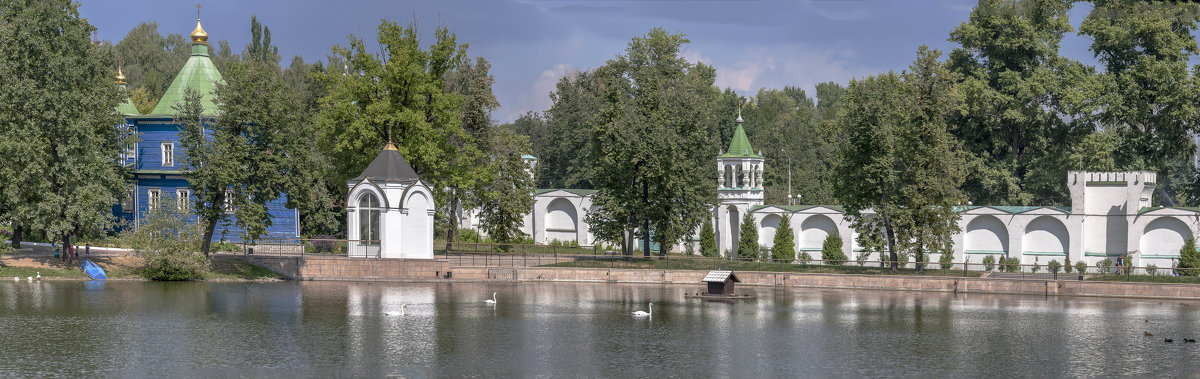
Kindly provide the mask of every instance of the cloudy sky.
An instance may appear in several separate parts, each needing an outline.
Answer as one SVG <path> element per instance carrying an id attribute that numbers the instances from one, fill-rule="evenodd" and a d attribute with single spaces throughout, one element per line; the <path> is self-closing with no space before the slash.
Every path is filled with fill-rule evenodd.
<path id="1" fill-rule="evenodd" d="M 816 83 L 830 81 L 845 83 L 852 78 L 907 67 L 921 43 L 946 52 L 954 46 L 945 40 L 951 30 L 967 19 L 974 1 L 944 0 L 786 0 L 738 1 L 716 0 L 476 0 L 410 1 L 386 0 L 288 1 L 280 0 L 202 0 L 200 16 L 211 41 L 227 39 L 237 51 L 248 43 L 250 15 L 255 15 L 272 30 L 272 39 L 287 63 L 294 54 L 308 61 L 324 59 L 332 46 L 346 43 L 349 33 L 373 39 L 380 20 L 386 18 L 405 23 L 415 19 L 428 44 L 434 28 L 443 24 L 456 33 L 458 40 L 469 44 L 468 54 L 485 57 L 493 64 L 494 91 L 502 106 L 492 116 L 500 122 L 510 121 L 526 111 L 543 111 L 551 105 L 547 94 L 564 72 L 594 68 L 621 53 L 630 39 L 656 27 L 685 34 L 691 41 L 685 50 L 688 57 L 717 67 L 717 85 L 749 96 L 764 87 L 800 86 L 812 94 Z M 160 33 L 190 34 L 196 14 L 195 2 L 152 0 L 83 0 L 79 12 L 100 30 L 101 39 L 118 41 L 139 22 L 158 21 Z M 1092 64 L 1096 62 L 1087 48 L 1090 40 L 1072 35 L 1064 40 L 1062 54 Z M 1079 5 L 1069 14 L 1075 28 L 1089 9 Z"/>

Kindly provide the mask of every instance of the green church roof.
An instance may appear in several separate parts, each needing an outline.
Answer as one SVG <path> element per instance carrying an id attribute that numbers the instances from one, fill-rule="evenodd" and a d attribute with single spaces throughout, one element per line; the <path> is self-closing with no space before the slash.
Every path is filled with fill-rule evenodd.
<path id="1" fill-rule="evenodd" d="M 132 103 L 129 97 L 127 95 L 123 102 L 116 107 L 117 111 L 126 116 L 137 116 L 141 114 Z M 122 90 L 124 90 L 124 86 L 122 86 Z"/>
<path id="2" fill-rule="evenodd" d="M 719 157 L 748 157 L 761 158 L 763 157 L 755 152 L 749 142 L 741 122 L 739 122 L 732 139 L 728 150 L 723 154 L 719 155 Z"/>
<path id="3" fill-rule="evenodd" d="M 209 56 L 209 46 L 205 43 L 194 43 L 192 45 L 192 54 L 150 114 L 155 115 L 173 115 L 177 113 L 174 106 L 184 100 L 185 90 L 191 88 L 202 96 L 201 103 L 204 115 L 214 116 L 219 112 L 216 105 L 214 91 L 217 83 L 224 83 L 222 76 Z"/>

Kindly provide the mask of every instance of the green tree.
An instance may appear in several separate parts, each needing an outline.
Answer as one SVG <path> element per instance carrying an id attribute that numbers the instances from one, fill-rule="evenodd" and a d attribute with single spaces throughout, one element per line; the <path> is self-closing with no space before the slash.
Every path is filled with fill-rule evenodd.
<path id="1" fill-rule="evenodd" d="M 840 265 L 845 262 L 847 258 L 842 249 L 843 247 L 843 242 L 840 236 L 833 234 L 829 234 L 823 243 L 822 252 L 822 259 L 826 264 L 833 265 Z"/>
<path id="2" fill-rule="evenodd" d="M 269 28 L 258 21 L 255 15 L 251 17 L 251 41 L 246 47 L 241 56 L 242 59 L 263 63 L 268 63 L 277 66 L 281 58 L 278 52 L 278 48 L 271 45 L 271 34 Z"/>
<path id="3" fill-rule="evenodd" d="M 592 165 L 588 154 L 579 154 L 593 150 L 593 125 L 597 124 L 603 104 L 603 94 L 601 80 L 597 73 L 605 70 L 598 70 L 591 72 L 569 72 L 559 80 L 554 91 L 549 94 L 552 103 L 551 108 L 544 113 L 544 118 L 530 113 L 517 121 L 530 126 L 531 148 L 539 158 L 539 168 L 538 187 L 543 188 L 594 188 L 592 180 Z"/>
<path id="4" fill-rule="evenodd" d="M 1178 266 L 1180 275 L 1189 276 L 1200 276 L 1200 252 L 1197 251 L 1197 247 L 1194 238 L 1188 238 L 1185 242 L 1180 251 L 1180 259 Z"/>
<path id="5" fill-rule="evenodd" d="M 1189 157 L 1194 150 L 1189 134 L 1196 132 L 1198 93 L 1195 76 L 1189 69 L 1191 59 L 1200 51 L 1194 36 L 1200 16 L 1200 7 L 1195 4 L 1144 2 L 1120 0 L 1097 0 L 1093 9 L 1081 23 L 1080 33 L 1092 39 L 1091 49 L 1106 70 L 1100 79 L 1103 86 L 1099 114 L 1101 124 L 1114 129 L 1121 135 L 1117 166 L 1126 168 L 1155 170 L 1164 173 L 1172 157 Z"/>
<path id="6" fill-rule="evenodd" d="M 124 168 L 114 163 L 130 142 L 126 134 L 116 132 L 120 117 L 114 109 L 125 96 L 115 83 L 116 64 L 111 51 L 91 44 L 91 33 L 96 29 L 78 15 L 79 4 L 65 0 L 28 1 L 11 0 L 0 3 L 0 71 L 0 115 L 0 212 L 0 220 L 25 229 L 44 231 L 48 239 L 68 243 L 73 236 L 96 236 L 115 224 L 110 208 L 125 194 Z"/>
<path id="7" fill-rule="evenodd" d="M 141 276 L 149 280 L 177 281 L 202 279 L 210 266 L 210 262 L 207 257 L 199 253 L 204 232 L 204 225 L 190 222 L 188 212 L 173 206 L 161 206 L 147 211 L 141 217 L 138 228 L 128 230 L 121 235 L 122 242 L 134 250 L 135 254 L 143 260 L 143 265 L 138 271 Z"/>
<path id="8" fill-rule="evenodd" d="M 493 156 L 494 176 L 482 184 L 474 194 L 478 197 L 477 201 L 482 228 L 492 240 L 501 243 L 513 243 L 526 234 L 521 231 L 525 216 L 533 207 L 534 178 L 526 171 L 528 167 L 520 155 L 528 149 L 528 138 L 503 129 L 498 129 L 491 133 L 492 145 L 487 149 Z"/>
<path id="9" fill-rule="evenodd" d="M 951 237 L 958 229 L 958 216 L 953 207 L 965 202 L 960 186 L 964 176 L 962 155 L 955 140 L 946 130 L 946 120 L 950 113 L 958 110 L 958 100 L 954 85 L 956 78 L 938 59 L 939 53 L 922 46 L 909 72 L 900 75 L 888 73 L 852 82 L 844 99 L 843 112 L 838 122 L 849 134 L 849 140 L 842 150 L 836 171 L 835 192 L 856 228 L 865 233 L 881 230 L 889 252 L 893 270 L 898 269 L 899 249 L 915 253 L 917 262 L 923 262 L 925 252 L 940 252 L 953 247 Z M 862 212 L 871 208 L 878 217 L 867 219 Z"/>
<path id="10" fill-rule="evenodd" d="M 308 148 L 304 120 L 299 120 L 295 101 L 277 66 L 269 63 L 246 61 L 230 63 L 224 76 L 226 84 L 217 83 L 218 115 L 214 118 L 202 114 L 199 95 L 189 89 L 184 102 L 176 105 L 177 118 L 184 126 L 181 139 L 188 170 L 184 173 L 197 199 L 194 208 L 205 227 L 201 249 L 207 256 L 216 225 L 231 213 L 237 218 L 235 222 L 243 231 L 242 240 L 253 241 L 264 235 L 273 222 L 266 203 L 279 199 L 290 190 L 300 197 L 305 187 L 297 184 L 296 179 L 304 177 L 306 160 L 312 153 Z M 291 205 L 296 206 L 294 198 Z"/>
<path id="11" fill-rule="evenodd" d="M 693 233 L 710 217 L 716 190 L 711 182 L 716 170 L 710 163 L 716 147 L 707 130 L 712 123 L 711 111 L 716 93 L 714 86 L 715 70 L 709 65 L 691 63 L 681 55 L 682 46 L 689 41 L 681 34 L 670 34 L 659 27 L 630 42 L 625 54 L 610 60 L 596 73 L 604 83 L 602 108 L 591 126 L 594 138 L 589 158 L 593 164 L 593 182 L 598 188 L 589 222 L 608 239 L 615 240 L 619 231 L 629 230 L 640 224 L 647 257 L 651 229 L 660 240 L 660 254 L 664 254 L 674 242 Z"/>
<path id="12" fill-rule="evenodd" d="M 790 262 L 795 258 L 795 245 L 793 228 L 791 226 L 791 218 L 789 213 L 785 213 L 775 234 L 771 251 L 774 261 Z"/>
<path id="13" fill-rule="evenodd" d="M 760 247 L 758 241 L 757 227 L 754 219 L 752 215 L 747 213 L 743 218 L 740 228 L 740 237 L 737 250 L 738 258 L 747 259 L 758 259 Z"/>
<path id="14" fill-rule="evenodd" d="M 158 32 L 158 23 L 153 21 L 140 23 L 128 32 L 124 38 L 115 45 L 113 49 L 124 74 L 127 78 L 127 86 L 132 90 L 145 89 L 147 99 L 152 99 L 156 102 L 166 91 L 191 54 L 191 50 L 187 40 L 182 34 L 174 33 L 164 36 Z M 144 108 L 143 104 L 134 103 L 142 113 L 148 113 L 154 107 Z"/>
<path id="15" fill-rule="evenodd" d="M 1064 0 L 981 0 L 971 13 L 970 18 L 950 33 L 950 40 L 961 45 L 950 53 L 950 68 L 962 76 L 958 88 L 964 99 L 964 112 L 954 112 L 952 131 L 964 144 L 970 169 L 964 189 L 975 203 L 1000 204 L 1029 204 L 1034 201 L 1063 204 L 1070 200 L 1061 182 L 1066 173 L 1065 159 L 1069 151 L 1092 126 L 1087 115 L 1092 111 L 1095 94 L 1087 91 L 1093 72 L 1079 63 L 1058 55 L 1059 45 L 1065 33 L 1072 31 L 1067 14 L 1072 2 Z"/>
<path id="16" fill-rule="evenodd" d="M 452 197 L 445 190 L 471 188 L 487 170 L 487 166 L 478 164 L 482 158 L 477 142 L 463 127 L 461 114 L 465 96 L 446 88 L 446 77 L 464 60 L 466 45 L 457 44 L 454 34 L 444 27 L 436 28 L 433 44 L 422 50 L 415 23 L 405 26 L 384 19 L 378 27 L 379 54 L 370 53 L 364 40 L 350 36 L 348 46 L 334 46 L 332 62 L 344 62 L 340 69 L 330 69 L 318 74 L 328 93 L 320 101 L 320 110 L 316 117 L 318 150 L 332 163 L 324 179 L 328 184 L 344 183 L 364 169 L 387 142 L 391 141 L 422 179 L 429 182 L 435 191 L 438 225 L 447 224 L 445 218 L 454 218 L 446 204 Z"/>
<path id="17" fill-rule="evenodd" d="M 701 255 L 707 257 L 717 257 L 719 254 L 716 243 L 715 231 L 714 230 L 711 222 L 703 222 L 700 234 L 700 247 Z"/>

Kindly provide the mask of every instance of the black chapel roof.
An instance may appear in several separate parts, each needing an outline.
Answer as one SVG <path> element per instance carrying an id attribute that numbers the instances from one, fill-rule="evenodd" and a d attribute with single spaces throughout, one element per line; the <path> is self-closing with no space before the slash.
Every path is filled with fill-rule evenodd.
<path id="1" fill-rule="evenodd" d="M 356 182 L 369 177 L 372 181 L 379 182 L 409 182 L 416 181 L 418 177 L 415 171 L 403 156 L 389 143 L 377 156 L 361 174 L 351 180 Z"/>

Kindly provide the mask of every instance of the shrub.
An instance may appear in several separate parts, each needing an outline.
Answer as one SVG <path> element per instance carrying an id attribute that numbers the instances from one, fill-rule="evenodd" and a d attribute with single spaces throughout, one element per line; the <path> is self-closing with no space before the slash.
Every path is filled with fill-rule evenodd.
<path id="1" fill-rule="evenodd" d="M 1104 274 L 1108 273 L 1112 266 L 1112 261 L 1110 258 L 1106 258 L 1096 263 L 1096 265 L 1099 273 Z"/>
<path id="2" fill-rule="evenodd" d="M 1178 270 L 1180 275 L 1191 276 L 1196 276 L 1200 275 L 1200 270 L 1196 270 L 1200 267 L 1200 252 L 1197 252 L 1195 240 L 1189 237 L 1185 242 L 1180 251 L 1180 260 L 1177 266 L 1180 270 Z"/>
<path id="3" fill-rule="evenodd" d="M 1035 261 L 1035 263 L 1034 265 L 1030 267 L 1032 273 L 1036 273 L 1040 271 L 1041 267 L 1040 264 Z"/>
<path id="4" fill-rule="evenodd" d="M 856 260 L 859 267 L 864 266 L 866 261 L 869 260 L 871 253 L 865 250 L 861 252 L 856 256 Z"/>
<path id="5" fill-rule="evenodd" d="M 715 233 L 711 222 L 704 222 L 700 234 L 700 251 L 702 256 L 709 257 L 714 257 L 718 256 L 718 249 L 716 245 Z"/>
<path id="6" fill-rule="evenodd" d="M 1086 263 L 1082 261 L 1079 261 L 1075 263 L 1075 267 L 1076 271 L 1079 275 L 1085 275 L 1086 273 L 1087 267 Z"/>
<path id="7" fill-rule="evenodd" d="M 14 252 L 14 250 L 11 245 L 10 243 L 3 243 L 3 241 L 0 241 L 0 255 L 5 254 L 10 254 Z"/>
<path id="8" fill-rule="evenodd" d="M 740 238 L 738 246 L 738 257 L 744 259 L 758 259 L 759 249 L 757 229 L 754 219 L 748 212 L 743 219 L 740 229 Z"/>
<path id="9" fill-rule="evenodd" d="M 985 269 L 985 271 L 992 271 L 996 262 L 995 257 L 991 255 L 987 255 L 982 261 Z"/>
<path id="10" fill-rule="evenodd" d="M 482 243 L 483 241 L 479 233 L 475 229 L 469 228 L 461 228 L 458 233 L 458 237 L 460 242 L 471 243 Z"/>
<path id="11" fill-rule="evenodd" d="M 309 247 L 309 252 L 317 254 L 341 254 L 341 249 L 340 244 L 330 236 L 317 236 L 316 239 L 308 241 Z"/>
<path id="12" fill-rule="evenodd" d="M 165 206 L 149 211 L 142 217 L 139 228 L 128 231 L 121 236 L 125 243 L 133 249 L 136 255 L 144 260 L 144 266 L 137 271 L 145 278 L 153 280 L 176 281 L 198 279 L 202 279 L 209 267 L 209 259 L 199 252 L 203 233 L 203 226 L 199 223 L 187 223 L 188 214 L 172 206 Z"/>
<path id="13" fill-rule="evenodd" d="M 812 260 L 812 255 L 807 252 L 801 252 L 799 256 L 799 259 L 801 263 L 806 265 L 810 263 Z"/>
<path id="14" fill-rule="evenodd" d="M 212 251 L 221 252 L 240 252 L 242 251 L 241 247 L 234 243 L 226 240 L 222 240 L 210 247 Z"/>
<path id="15" fill-rule="evenodd" d="M 910 253 L 906 251 L 902 251 L 897 254 L 897 261 L 898 267 L 902 268 L 906 266 L 908 262 L 910 257 Z"/>
<path id="16" fill-rule="evenodd" d="M 1069 274 L 1070 273 L 1072 272 L 1072 265 L 1068 254 L 1066 257 L 1065 255 L 1065 263 L 1063 264 L 1063 268 L 1065 272 Z"/>
<path id="17" fill-rule="evenodd" d="M 785 213 L 782 218 L 780 225 L 775 234 L 772 247 L 772 260 L 789 262 L 795 258 L 795 249 L 794 234 L 791 225 L 791 219 L 789 214 Z"/>
<path id="18" fill-rule="evenodd" d="M 939 258 L 939 262 L 941 270 L 949 270 L 952 266 L 953 252 L 948 250 L 942 252 Z"/>
<path id="19" fill-rule="evenodd" d="M 1047 265 L 1048 271 L 1049 271 L 1054 274 L 1058 273 L 1062 266 L 1057 260 L 1051 260 Z"/>
<path id="20" fill-rule="evenodd" d="M 1152 264 L 1146 267 L 1146 272 L 1147 270 L 1148 275 L 1155 275 L 1157 271 L 1157 266 Z"/>
<path id="21" fill-rule="evenodd" d="M 1020 272 L 1020 264 L 1018 259 L 1014 257 L 1009 258 L 1003 258 L 1003 266 L 1005 272 L 1011 273 Z"/>
<path id="22" fill-rule="evenodd" d="M 826 264 L 835 265 L 840 265 L 845 262 L 847 258 L 842 250 L 843 246 L 843 240 L 838 236 L 830 233 L 826 238 L 823 244 L 822 251 L 822 260 L 824 260 Z"/>

